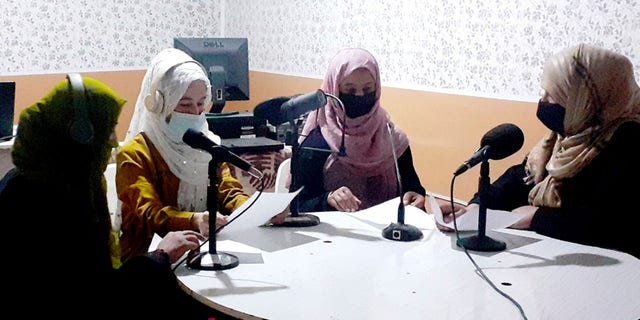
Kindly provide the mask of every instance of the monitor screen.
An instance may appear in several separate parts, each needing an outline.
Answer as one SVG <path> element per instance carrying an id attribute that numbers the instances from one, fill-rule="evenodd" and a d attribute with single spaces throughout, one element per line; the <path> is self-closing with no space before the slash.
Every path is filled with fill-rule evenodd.
<path id="1" fill-rule="evenodd" d="M 212 104 L 211 113 L 220 113 L 224 107 L 226 101 L 237 100 L 249 100 L 250 95 L 249 88 L 248 47 L 248 38 L 174 38 L 174 47 L 183 51 L 202 64 L 207 71 L 212 87 Z"/>

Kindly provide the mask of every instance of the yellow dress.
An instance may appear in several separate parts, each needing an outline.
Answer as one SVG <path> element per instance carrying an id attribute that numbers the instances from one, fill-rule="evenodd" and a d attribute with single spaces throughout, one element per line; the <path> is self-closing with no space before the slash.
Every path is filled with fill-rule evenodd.
<path id="1" fill-rule="evenodd" d="M 129 258 L 147 252 L 153 237 L 156 232 L 160 237 L 171 231 L 192 229 L 192 219 L 194 212 L 182 211 L 177 208 L 177 193 L 180 181 L 170 170 L 168 166 L 154 145 L 141 133 L 123 146 L 116 156 L 117 168 L 116 187 L 121 206 L 122 222 L 120 240 L 121 253 L 123 262 Z M 221 163 L 217 175 L 219 180 L 217 198 L 217 208 L 220 213 L 227 215 L 231 213 L 250 197 L 244 193 L 242 185 L 237 179 L 233 177 L 227 164 Z"/>

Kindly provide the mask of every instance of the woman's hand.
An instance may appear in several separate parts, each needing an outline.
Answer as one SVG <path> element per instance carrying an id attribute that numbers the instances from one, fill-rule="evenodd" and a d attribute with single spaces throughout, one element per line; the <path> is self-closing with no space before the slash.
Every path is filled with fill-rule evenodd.
<path id="1" fill-rule="evenodd" d="M 270 219 L 270 223 L 274 225 L 284 224 L 286 218 L 287 217 L 290 215 L 290 208 L 288 205 L 283 211 Z"/>
<path id="2" fill-rule="evenodd" d="M 454 217 L 457 219 L 458 218 L 467 212 L 467 210 L 471 210 L 479 206 L 474 203 L 470 204 L 466 206 L 456 203 L 454 203 L 453 209 L 448 201 L 447 203 L 440 203 L 439 206 L 443 216 L 443 220 L 445 223 L 449 223 L 453 221 Z M 445 232 L 450 232 L 455 230 L 448 227 L 440 224 L 436 222 L 436 225 L 438 229 Z"/>
<path id="3" fill-rule="evenodd" d="M 422 210 L 425 210 L 425 197 L 413 191 L 409 191 L 404 194 L 403 199 L 403 203 L 405 206 L 409 205 L 414 206 Z"/>
<path id="4" fill-rule="evenodd" d="M 206 238 L 200 234 L 192 230 L 184 230 L 182 231 L 174 231 L 167 233 L 157 245 L 157 249 L 160 249 L 169 255 L 170 263 L 175 263 L 182 255 L 188 251 L 197 249 L 202 241 L 206 240 Z"/>
<path id="5" fill-rule="evenodd" d="M 194 213 L 192 220 L 193 229 L 199 231 L 203 236 L 208 237 L 209 235 L 209 214 L 208 210 L 203 212 L 198 212 Z M 216 215 L 216 230 L 223 226 L 227 224 L 227 217 L 218 212 Z"/>
<path id="6" fill-rule="evenodd" d="M 528 205 L 526 206 L 522 206 L 511 211 L 514 213 L 519 213 L 524 214 L 524 217 L 520 220 L 509 226 L 509 228 L 518 229 L 525 229 L 525 230 L 530 228 L 533 217 L 538 208 L 538 207 Z"/>
<path id="7" fill-rule="evenodd" d="M 361 202 L 351 191 L 348 187 L 343 186 L 331 192 L 328 196 L 327 199 L 328 204 L 339 211 L 348 212 L 354 212 L 358 210 Z"/>

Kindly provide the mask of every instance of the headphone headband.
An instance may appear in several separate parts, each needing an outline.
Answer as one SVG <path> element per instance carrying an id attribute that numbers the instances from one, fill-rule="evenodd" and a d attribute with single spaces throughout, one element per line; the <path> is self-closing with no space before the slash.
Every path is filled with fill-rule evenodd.
<path id="1" fill-rule="evenodd" d="M 88 116 L 88 109 L 85 89 L 81 75 L 77 73 L 72 73 L 67 75 L 67 77 L 71 90 L 73 101 L 73 109 L 74 115 L 69 127 L 69 134 L 73 140 L 81 144 L 88 144 L 93 138 L 93 127 Z"/>

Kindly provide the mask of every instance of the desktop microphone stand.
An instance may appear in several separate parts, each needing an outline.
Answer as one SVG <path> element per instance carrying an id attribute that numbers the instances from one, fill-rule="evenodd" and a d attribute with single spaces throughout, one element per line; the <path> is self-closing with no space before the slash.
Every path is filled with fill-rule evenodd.
<path id="1" fill-rule="evenodd" d="M 479 183 L 479 193 L 480 198 L 479 209 L 478 235 L 457 239 L 457 245 L 470 250 L 481 251 L 501 251 L 506 249 L 506 245 L 505 243 L 491 238 L 485 235 L 486 227 L 486 202 L 487 192 L 490 185 L 489 176 L 489 165 L 488 160 L 483 160 L 481 164 Z"/>
<path id="2" fill-rule="evenodd" d="M 216 160 L 212 159 L 208 165 L 209 184 L 207 190 L 207 209 L 209 213 L 209 250 L 206 252 L 195 252 L 195 256 L 188 256 L 187 266 L 191 268 L 205 270 L 223 270 L 236 267 L 239 263 L 239 259 L 234 255 L 226 253 L 220 253 L 216 251 L 216 230 L 217 200 L 217 185 L 218 187 L 217 170 L 219 164 Z"/>
<path id="3" fill-rule="evenodd" d="M 296 174 L 300 168 L 300 146 L 298 142 L 298 127 L 294 119 L 290 119 L 291 130 L 286 132 L 286 140 L 287 144 L 292 146 L 292 153 L 290 171 L 291 182 L 290 184 L 292 188 L 297 188 Z M 318 225 L 321 222 L 317 216 L 310 214 L 300 214 L 298 207 L 298 196 L 293 198 L 290 204 L 290 215 L 286 217 L 283 223 L 277 226 L 290 227 L 305 227 Z"/>
<path id="4" fill-rule="evenodd" d="M 391 223 L 383 229 L 382 233 L 383 237 L 390 240 L 403 241 L 407 242 L 421 239 L 423 235 L 422 231 L 415 226 L 404 223 L 404 213 L 405 209 L 402 201 L 402 197 L 400 197 L 400 204 L 398 208 L 398 223 Z"/>
<path id="5" fill-rule="evenodd" d="M 397 188 L 397 192 L 399 195 L 400 200 L 398 208 L 397 223 L 391 223 L 383 229 L 382 234 L 383 237 L 390 240 L 403 241 L 407 242 L 410 241 L 414 241 L 422 238 L 423 234 L 421 230 L 414 226 L 405 224 L 404 220 L 405 214 L 405 208 L 403 202 L 403 196 L 404 194 L 402 186 L 402 182 L 399 169 L 396 152 L 390 125 L 391 124 L 387 123 L 387 129 L 389 134 L 392 153 L 394 160 L 394 167 L 396 176 Z"/>

